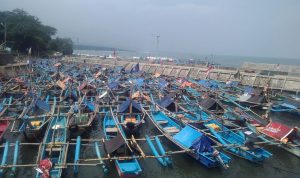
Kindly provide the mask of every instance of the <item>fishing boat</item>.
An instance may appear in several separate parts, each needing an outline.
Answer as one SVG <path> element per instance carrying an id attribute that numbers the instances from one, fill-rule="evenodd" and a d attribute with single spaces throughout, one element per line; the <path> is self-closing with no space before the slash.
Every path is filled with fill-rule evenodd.
<path id="1" fill-rule="evenodd" d="M 267 121 L 257 114 L 250 109 L 245 109 L 238 107 L 227 106 L 226 109 L 225 113 L 221 116 L 223 116 L 224 124 L 229 121 L 229 122 L 233 123 L 242 127 L 247 127 L 247 124 L 256 125 L 261 125 L 262 123 L 266 123 Z M 228 126 L 230 127 L 229 124 Z"/>
<path id="2" fill-rule="evenodd" d="M 258 125 L 248 124 L 248 128 L 259 138 L 267 143 L 274 144 L 282 148 L 292 154 L 298 156 L 296 157 L 300 157 L 300 133 L 298 128 L 296 127 L 293 128 L 278 122 L 271 121 L 271 122 L 264 126 L 262 125 Z"/>
<path id="3" fill-rule="evenodd" d="M 92 101 L 87 101 L 87 99 L 83 98 L 83 100 L 80 105 L 80 103 L 76 102 L 73 104 L 68 112 L 68 126 L 73 136 L 73 134 L 80 135 L 86 131 L 92 124 L 97 115 L 98 108 L 96 104 Z"/>
<path id="4" fill-rule="evenodd" d="M 10 122 L 6 120 L 0 120 L 0 142 L 1 144 L 4 140 L 4 138 L 3 138 L 5 133 L 6 133 L 7 130 L 10 124 Z"/>
<path id="5" fill-rule="evenodd" d="M 137 135 L 143 122 L 142 123 L 142 118 L 144 118 L 144 115 L 141 108 L 141 105 L 132 99 L 129 99 L 128 97 L 128 99 L 119 105 L 118 114 L 120 123 L 121 123 L 125 133 L 130 136 L 133 135 Z"/>
<path id="6" fill-rule="evenodd" d="M 300 115 L 300 98 L 295 96 L 291 97 L 286 97 L 282 100 L 284 101 L 279 102 L 276 104 L 272 105 L 271 111 L 274 112 L 288 112 Z"/>
<path id="7" fill-rule="evenodd" d="M 126 139 L 125 133 L 123 131 L 122 127 L 121 127 L 116 123 L 117 119 L 113 116 L 111 112 L 107 112 L 104 118 L 103 124 L 103 128 L 105 137 L 108 141 L 104 143 L 104 146 L 105 152 L 111 156 L 124 157 L 128 157 L 128 159 L 118 159 L 114 160 L 115 166 L 119 175 L 121 178 L 125 178 L 130 177 L 130 178 L 137 177 L 141 174 L 142 170 L 139 163 L 135 157 L 134 159 L 134 154 Z"/>
<path id="8" fill-rule="evenodd" d="M 267 103 L 266 94 L 265 96 L 265 91 L 259 88 L 254 88 L 249 86 L 245 88 L 244 93 L 238 96 L 237 99 L 237 100 L 241 105 L 246 106 L 260 108 L 264 109 L 266 107 Z"/>
<path id="9" fill-rule="evenodd" d="M 59 98 L 58 96 L 59 100 L 56 102 L 71 101 L 78 101 L 79 97 L 80 97 L 80 93 L 79 92 L 75 86 L 75 85 L 77 81 L 76 81 L 70 77 L 66 77 L 63 81 L 59 80 L 55 84 L 61 88 Z"/>
<path id="10" fill-rule="evenodd" d="M 225 112 L 225 107 L 218 99 L 210 97 L 208 93 L 203 93 L 199 99 L 192 99 L 186 96 L 187 95 L 182 95 L 181 98 L 183 98 L 183 101 L 190 104 L 193 103 L 197 103 L 197 104 L 211 113 L 221 115 Z M 193 96 L 195 96 L 194 94 Z"/>
<path id="11" fill-rule="evenodd" d="M 5 98 L 1 101 L 3 102 L 0 102 L 0 118 L 3 114 L 4 116 L 4 114 L 9 107 L 10 106 L 11 106 L 13 99 L 13 97 L 9 97 L 11 98 Z"/>
<path id="12" fill-rule="evenodd" d="M 223 166 L 227 168 L 231 158 L 225 154 L 217 150 L 212 147 L 214 143 L 205 135 L 197 130 L 187 125 L 181 126 L 175 122 L 161 111 L 152 111 L 150 119 L 159 131 L 163 134 L 172 142 L 180 148 L 187 151 L 187 153 L 199 162 L 205 166 L 209 168 Z"/>
<path id="13" fill-rule="evenodd" d="M 36 178 L 42 178 L 43 176 L 47 176 L 53 178 L 59 178 L 61 177 L 63 168 L 62 167 L 66 161 L 67 154 L 66 156 L 67 146 L 66 141 L 68 136 L 67 129 L 67 121 L 66 117 L 61 116 L 57 116 L 51 120 L 46 132 L 41 149 L 39 160 L 39 167 L 35 169 L 37 169 Z M 46 166 L 42 164 L 46 164 L 48 166 Z"/>
<path id="14" fill-rule="evenodd" d="M 224 146 L 225 150 L 233 154 L 253 162 L 260 162 L 270 157 L 272 154 L 262 148 L 252 144 L 253 143 L 253 139 L 248 138 L 242 131 L 239 126 L 232 123 L 231 125 L 236 127 L 234 131 L 226 127 L 224 123 L 223 119 L 218 119 L 218 117 L 212 114 L 208 114 L 205 109 L 198 107 L 198 109 L 193 107 L 188 109 L 183 108 L 181 105 L 177 106 L 182 110 L 176 116 L 181 122 L 190 123 L 198 129 L 206 133 L 206 130 L 208 130 L 212 136 L 220 143 Z"/>
<path id="15" fill-rule="evenodd" d="M 97 90 L 96 86 L 91 84 L 91 81 L 87 82 L 84 82 L 79 85 L 78 90 L 83 94 L 87 96 L 93 96 L 97 95 Z"/>
<path id="16" fill-rule="evenodd" d="M 19 132 L 24 133 L 25 136 L 27 140 L 38 140 L 43 137 L 48 124 L 52 118 L 53 113 L 54 114 L 56 106 L 56 99 L 54 96 L 52 106 L 49 104 L 49 100 L 50 96 L 49 95 L 43 100 L 33 95 L 32 96 L 33 98 L 30 104 L 24 108 L 23 112 L 19 115 L 18 119 L 13 121 L 13 126 L 12 130 L 15 132 Z"/>
<path id="17" fill-rule="evenodd" d="M 246 130 L 244 134 L 240 129 L 237 133 L 229 129 L 216 120 L 212 119 L 209 119 L 209 115 L 202 111 L 198 118 L 205 122 L 203 124 L 204 127 L 209 130 L 211 134 L 215 136 L 215 137 L 219 142 L 225 146 L 225 150 L 235 155 L 250 161 L 253 162 L 261 162 L 268 158 L 269 158 L 273 155 L 272 154 L 266 150 L 258 146 L 254 145 L 252 140 L 247 138 L 247 134 L 246 136 L 245 133 L 249 133 Z M 234 145 L 236 146 L 231 146 Z"/>

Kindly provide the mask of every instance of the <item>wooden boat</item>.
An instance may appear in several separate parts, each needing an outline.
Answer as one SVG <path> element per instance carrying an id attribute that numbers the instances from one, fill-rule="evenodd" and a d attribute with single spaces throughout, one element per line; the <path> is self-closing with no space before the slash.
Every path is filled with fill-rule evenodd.
<path id="1" fill-rule="evenodd" d="M 222 120 L 219 122 L 215 116 L 213 117 L 216 119 L 212 119 L 213 114 L 209 114 L 204 111 L 205 109 L 198 108 L 198 110 L 189 111 L 189 109 L 182 108 L 179 104 L 179 108 L 183 110 L 177 116 L 181 121 L 187 123 L 191 123 L 201 130 L 208 130 L 214 137 L 216 139 L 224 146 L 226 151 L 228 151 L 233 154 L 253 162 L 258 162 L 262 161 L 267 158 L 269 158 L 272 154 L 265 150 L 257 146 L 252 146 L 252 140 L 248 139 L 244 133 L 239 130 L 239 125 L 231 124 L 238 128 L 237 130 L 233 131 L 229 129 L 224 125 L 224 121 Z M 237 146 L 231 146 L 235 144 Z"/>
<path id="2" fill-rule="evenodd" d="M 68 127 L 72 133 L 73 134 L 80 135 L 86 131 L 92 124 L 97 115 L 98 108 L 97 106 L 93 101 L 89 102 L 85 99 L 83 99 L 83 101 L 81 104 L 81 105 L 77 102 L 74 103 L 74 105 L 72 105 L 68 113 Z"/>
<path id="3" fill-rule="evenodd" d="M 196 90 L 192 88 L 187 87 L 183 90 L 187 91 L 187 95 L 183 95 L 181 96 L 185 102 L 192 103 L 196 103 L 207 110 L 215 114 L 223 114 L 225 109 L 223 104 L 220 102 L 219 102 L 217 98 L 215 98 L 211 97 L 209 93 L 201 93 Z M 190 95 L 190 97 L 186 96 L 189 95 Z"/>
<path id="4" fill-rule="evenodd" d="M 255 89 L 251 87 L 246 87 L 243 94 L 238 96 L 237 99 L 237 100 L 241 105 L 246 106 L 254 107 L 259 108 L 265 108 L 267 105 L 267 100 L 265 95 L 265 91 L 261 90 L 263 89 L 255 88 Z"/>
<path id="5" fill-rule="evenodd" d="M 9 107 L 12 103 L 13 97 L 9 97 L 11 98 L 4 98 L 0 104 L 0 118 L 3 114 L 4 116 L 4 114 Z"/>
<path id="6" fill-rule="evenodd" d="M 88 82 L 83 82 L 80 86 L 79 84 L 78 90 L 83 94 L 87 96 L 96 96 L 97 94 L 97 90 L 96 86 L 93 85 Z"/>
<path id="7" fill-rule="evenodd" d="M 272 155 L 271 153 L 260 147 L 252 144 L 252 141 L 247 139 L 246 135 L 243 132 L 239 131 L 237 133 L 229 129 L 225 126 L 220 123 L 216 120 L 213 120 L 209 119 L 209 115 L 202 111 L 201 112 L 198 117 L 201 121 L 205 121 L 203 124 L 204 127 L 209 130 L 211 134 L 215 136 L 219 142 L 225 146 L 225 149 L 227 151 L 242 158 L 246 159 L 252 162 L 260 162 L 265 160 L 266 159 L 271 157 Z M 231 145 L 237 145 L 235 146 L 230 146 Z"/>
<path id="8" fill-rule="evenodd" d="M 129 159 L 121 160 L 116 159 L 114 162 L 119 175 L 122 178 L 133 177 L 137 177 L 141 174 L 142 170 L 139 163 L 135 157 L 134 159 L 134 154 L 131 149 L 126 139 L 125 134 L 122 129 L 117 123 L 116 125 L 116 118 L 112 118 L 115 116 L 112 116 L 111 112 L 107 112 L 104 119 L 103 123 L 103 127 L 105 138 L 109 140 L 110 141 L 105 142 L 104 145 L 106 153 L 110 155 L 111 156 L 128 156 L 133 158 Z"/>
<path id="9" fill-rule="evenodd" d="M 169 140 L 179 147 L 184 150 L 189 150 L 187 153 L 202 164 L 209 168 L 222 166 L 227 167 L 231 159 L 230 157 L 223 153 L 218 151 L 212 147 L 213 143 L 209 138 L 202 133 L 195 129 L 187 125 L 181 126 L 175 122 L 169 117 L 165 115 L 162 111 L 152 111 L 150 119 L 159 131 L 165 135 Z"/>
<path id="10" fill-rule="evenodd" d="M 10 124 L 10 122 L 6 120 L 0 120 L 0 143 L 2 143 L 4 139 L 4 137 L 3 139 L 4 135 L 6 132 Z"/>
<path id="11" fill-rule="evenodd" d="M 50 160 L 52 166 L 47 170 L 41 170 L 41 167 L 38 172 L 37 170 L 36 178 L 42 178 L 43 176 L 43 172 L 49 172 L 50 177 L 53 178 L 60 178 L 62 174 L 62 167 L 66 161 L 67 153 L 67 146 L 66 141 L 68 136 L 67 133 L 67 121 L 66 117 L 58 116 L 51 120 L 46 132 L 41 149 L 40 156 L 38 160 L 41 162 L 44 160 Z"/>
<path id="12" fill-rule="evenodd" d="M 262 125 L 257 125 L 249 124 L 247 125 L 250 130 L 257 135 L 257 137 L 266 142 L 267 143 L 274 144 L 294 155 L 295 155 L 300 158 L 300 133 L 297 127 L 293 128 L 290 127 L 286 125 L 276 122 L 271 121 L 271 122 L 264 126 Z"/>
<path id="13" fill-rule="evenodd" d="M 121 123 L 125 133 L 130 136 L 138 134 L 139 129 L 141 126 L 143 122 L 142 123 L 142 118 L 144 118 L 144 113 L 143 115 L 142 109 L 140 104 L 133 100 L 128 98 L 128 99 L 119 105 L 118 110 L 119 122 Z"/>
<path id="14" fill-rule="evenodd" d="M 225 118 L 225 121 L 223 122 L 229 121 L 233 123 L 242 127 L 247 127 L 247 124 L 256 125 L 261 125 L 262 123 L 266 123 L 266 120 L 254 112 L 250 109 L 243 109 L 239 107 L 237 107 L 227 106 L 226 111 L 222 116 L 223 116 L 223 121 Z"/>
<path id="15" fill-rule="evenodd" d="M 277 93 L 275 95 L 271 95 L 270 98 L 271 100 L 276 101 L 283 101 L 285 98 L 286 97 Z"/>
<path id="16" fill-rule="evenodd" d="M 34 98 L 30 104 L 24 108 L 23 112 L 20 114 L 18 119 L 13 122 L 13 128 L 12 128 L 14 132 L 21 132 L 25 134 L 27 140 L 38 140 L 43 137 L 48 124 L 52 118 L 53 113 L 54 114 L 56 106 L 56 99 L 54 96 L 52 107 L 49 103 L 49 99 L 50 97 L 49 95 L 44 99 L 46 100 L 43 100 L 34 96 Z"/>
<path id="17" fill-rule="evenodd" d="M 300 98 L 295 96 L 293 97 L 284 97 L 286 98 L 282 101 L 276 104 L 272 105 L 271 111 L 274 112 L 288 112 L 300 115 Z"/>

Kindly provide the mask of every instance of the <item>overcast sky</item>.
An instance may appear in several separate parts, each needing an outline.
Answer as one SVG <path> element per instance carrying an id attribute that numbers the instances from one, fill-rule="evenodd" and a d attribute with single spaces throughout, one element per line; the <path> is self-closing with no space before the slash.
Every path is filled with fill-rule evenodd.
<path id="1" fill-rule="evenodd" d="M 107 46 L 123 48 L 142 51 L 151 51 L 155 50 L 155 34 L 160 34 L 160 40 L 159 50 L 166 51 L 182 52 L 204 54 L 216 54 L 271 57 L 281 57 L 300 58 L 300 0 L 186 0 L 182 1 L 174 0 L 57 0 L 0 0 L 0 10 L 12 10 L 16 8 L 20 8 L 39 18 L 44 24 L 52 26 L 58 29 L 58 36 L 65 37 L 71 37 L 76 44 L 78 39 L 80 44 Z"/>

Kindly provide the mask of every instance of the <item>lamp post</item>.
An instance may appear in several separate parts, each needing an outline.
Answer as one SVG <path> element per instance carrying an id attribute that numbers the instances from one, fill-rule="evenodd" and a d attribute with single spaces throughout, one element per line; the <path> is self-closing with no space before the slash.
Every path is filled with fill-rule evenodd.
<path id="1" fill-rule="evenodd" d="M 4 28 L 4 50 L 6 46 L 6 42 L 7 30 L 6 23 L 5 22 L 1 22 L 1 24 Z"/>

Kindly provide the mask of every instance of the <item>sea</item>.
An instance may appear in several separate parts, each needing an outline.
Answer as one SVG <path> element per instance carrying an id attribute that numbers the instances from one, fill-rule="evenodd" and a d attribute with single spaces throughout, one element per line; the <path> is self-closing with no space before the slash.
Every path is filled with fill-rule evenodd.
<path id="1" fill-rule="evenodd" d="M 163 167 L 158 163 L 156 159 L 151 159 L 139 160 L 142 170 L 141 178 L 255 178 L 300 178 L 300 158 L 297 157 L 276 146 L 266 146 L 265 148 L 273 154 L 271 158 L 261 163 L 253 163 L 233 155 L 227 154 L 233 159 L 228 169 L 219 168 L 209 169 L 203 166 L 186 154 L 179 154 L 171 156 L 172 165 L 167 167 Z M 210 60 L 214 62 L 229 66 L 239 66 L 245 61 L 252 62 L 275 63 L 295 65 L 300 65 L 300 60 L 294 59 L 272 58 L 250 57 L 225 56 L 219 55 L 208 56 L 202 55 L 186 54 L 176 55 L 166 54 L 162 53 L 157 55 L 149 53 L 140 53 L 128 51 L 117 51 L 117 55 L 127 57 L 156 56 L 173 57 L 171 58 Z M 105 174 L 101 165 L 93 166 L 79 166 L 79 173 L 75 175 L 73 170 L 73 166 L 68 166 L 63 172 L 63 177 L 68 178 L 119 178 L 113 162 L 108 162 L 107 165 L 109 171 Z M 18 164 L 30 164 L 35 163 L 38 150 L 38 146 L 21 146 L 18 160 Z M 272 120 L 281 122 L 292 127 L 300 127 L 300 116 L 288 113 L 271 113 Z M 85 134 L 85 138 L 103 138 L 103 131 L 102 127 L 103 115 L 99 115 L 93 127 Z M 88 145 L 81 147 L 80 155 L 81 159 L 96 158 L 96 153 L 94 148 L 92 142 L 84 142 Z M 15 177 L 19 178 L 36 177 L 36 170 L 30 166 L 26 168 L 18 168 Z M 142 128 L 140 138 L 146 135 L 159 135 L 159 132 L 148 119 Z M 105 56 L 112 55 L 112 51 L 95 51 L 75 50 L 74 53 L 79 54 L 85 54 Z M 161 140 L 165 149 L 175 151 L 180 149 L 163 137 Z M 13 143 L 17 139 L 24 142 L 24 137 L 21 135 L 15 135 L 7 134 L 6 139 Z M 74 146 L 70 146 L 68 154 L 67 162 L 74 163 L 74 154 L 75 150 Z M 149 147 L 144 140 L 138 142 L 147 155 L 152 155 Z M 9 150 L 9 161 L 12 161 L 13 150 Z M 4 173 L 4 177 L 9 177 L 10 171 Z M 93 161 L 88 163 L 97 163 L 97 161 Z M 261 113 L 262 115 L 264 111 L 256 111 Z M 3 148 L 1 148 L 0 152 L 3 152 Z M 101 147 L 102 153 L 104 148 Z"/>
<path id="2" fill-rule="evenodd" d="M 173 52 L 152 52 L 132 51 L 115 51 L 116 55 L 122 57 L 137 57 L 137 58 L 141 57 L 143 58 L 149 56 L 163 57 L 170 58 L 174 59 L 174 61 L 179 61 L 177 60 L 183 61 L 192 59 L 198 61 L 207 62 L 212 63 L 219 64 L 226 67 L 240 67 L 245 62 L 262 63 L 277 64 L 292 65 L 296 65 L 300 66 L 300 59 L 292 58 L 276 57 L 278 58 L 270 57 L 262 57 L 244 56 L 224 55 L 220 55 L 208 54 L 210 55 L 201 54 Z M 106 56 L 113 55 L 114 51 L 89 50 L 74 50 L 73 54 L 84 54 L 102 56 Z"/>
<path id="3" fill-rule="evenodd" d="M 151 158 L 139 161 L 142 171 L 141 178 L 300 178 L 300 171 L 299 167 L 300 163 L 300 158 L 295 156 L 276 146 L 267 146 L 264 148 L 273 154 L 273 156 L 261 163 L 253 163 L 233 155 L 228 154 L 232 159 L 228 169 L 218 168 L 209 169 L 205 167 L 186 154 L 179 154 L 171 156 L 172 165 L 167 167 L 162 167 L 157 160 Z M 63 172 L 63 177 L 68 178 L 117 178 L 119 177 L 114 165 L 114 162 L 108 162 L 106 165 L 109 170 L 108 173 L 104 173 L 101 165 L 93 166 L 83 166 L 79 167 L 79 173 L 75 175 L 73 170 L 73 166 L 68 166 Z M 38 146 L 21 146 L 18 164 L 31 164 L 35 162 L 38 150 Z M 300 127 L 300 120 L 298 115 L 279 113 L 272 113 L 271 116 L 272 120 L 281 122 L 291 126 L 296 126 Z M 102 120 L 104 116 L 99 116 L 91 129 L 84 137 L 98 139 L 103 138 Z M 93 142 L 83 142 L 86 144 L 90 144 L 90 146 L 82 146 L 80 153 L 81 159 L 97 158 Z M 154 127 L 150 120 L 146 120 L 146 122 L 142 127 L 140 138 L 146 135 L 160 135 L 159 131 Z M 15 177 L 22 178 L 36 177 L 36 170 L 30 166 L 25 168 L 18 168 Z M 176 151 L 180 149 L 165 138 L 161 138 L 162 144 L 167 151 Z M 67 163 L 74 163 L 74 154 L 75 150 L 74 146 L 70 146 L 69 149 Z M 152 155 L 151 150 L 145 141 L 138 141 L 139 144 L 147 155 Z M 18 137 L 10 135 L 8 139 L 12 142 L 17 139 L 25 142 L 23 137 L 20 134 Z M 11 161 L 13 153 L 11 149 L 9 152 L 9 160 Z M 4 177 L 8 177 L 10 172 L 8 170 Z M 96 161 L 84 162 L 85 163 L 99 163 Z M 101 147 L 101 151 L 103 154 L 103 148 Z"/>

